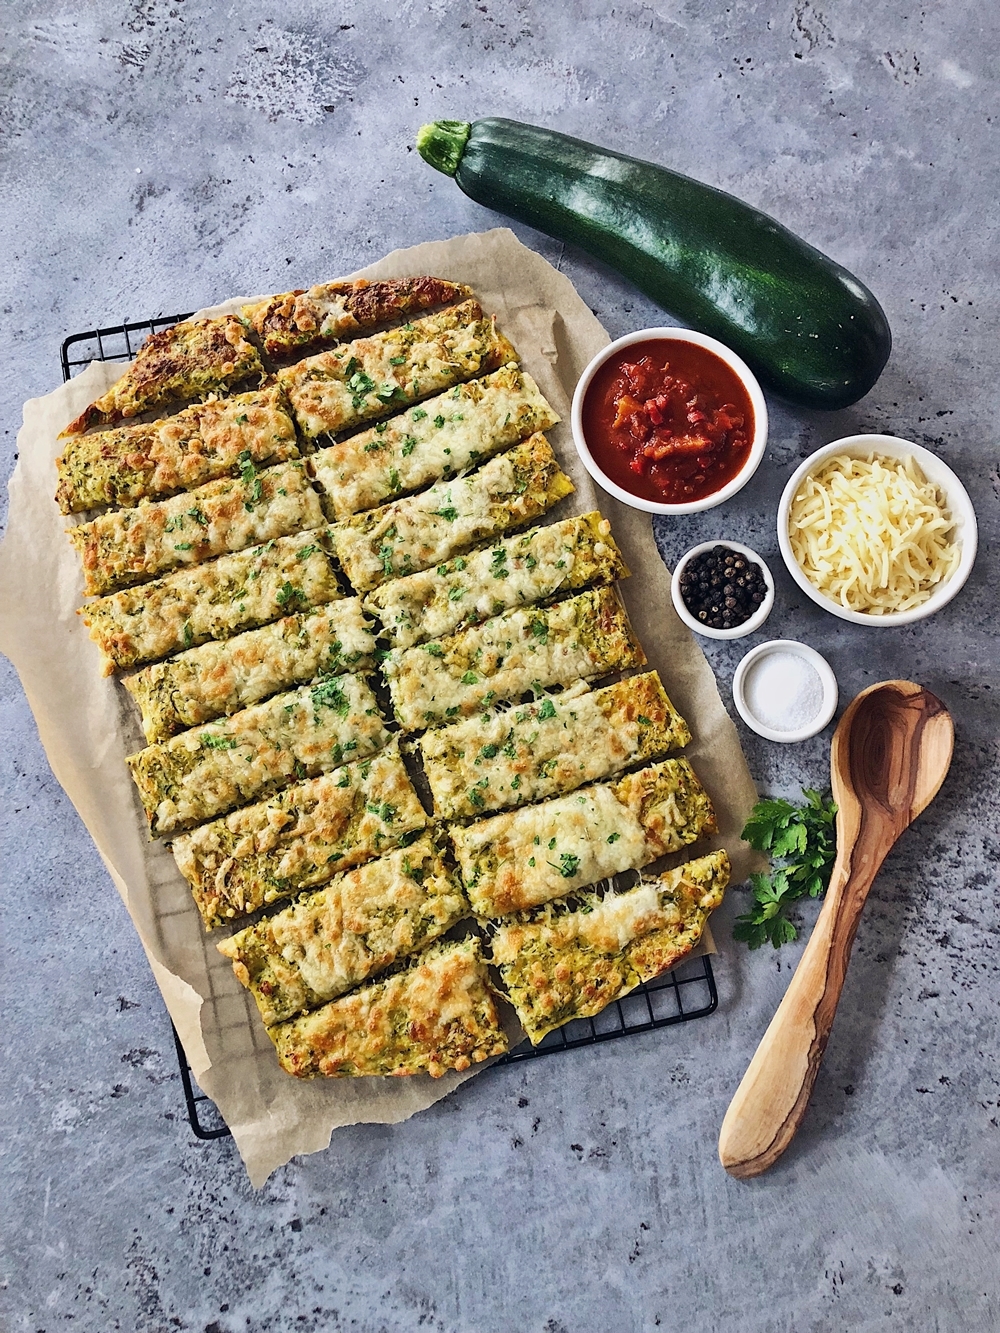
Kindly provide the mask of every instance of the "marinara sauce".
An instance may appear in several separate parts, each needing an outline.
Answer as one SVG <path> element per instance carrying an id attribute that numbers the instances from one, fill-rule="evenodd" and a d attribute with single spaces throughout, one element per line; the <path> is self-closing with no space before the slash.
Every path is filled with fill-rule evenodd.
<path id="1" fill-rule="evenodd" d="M 648 339 L 623 348 L 598 369 L 585 394 L 582 410 L 583 428 L 590 451 L 605 474 L 624 489 L 641 498 L 662 503 L 682 503 L 707 497 L 721 489 L 738 473 L 749 457 L 754 431 L 754 411 L 747 392 L 736 373 L 712 351 L 682 340 Z"/>

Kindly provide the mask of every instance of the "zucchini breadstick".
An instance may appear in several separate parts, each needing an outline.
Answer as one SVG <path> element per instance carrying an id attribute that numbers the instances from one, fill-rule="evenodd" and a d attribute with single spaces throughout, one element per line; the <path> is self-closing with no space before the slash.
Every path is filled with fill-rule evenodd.
<path id="1" fill-rule="evenodd" d="M 448 637 L 410 648 L 389 650 L 382 664 L 397 720 L 405 730 L 416 731 L 470 715 L 504 700 L 515 700 L 528 691 L 554 685 L 569 686 L 578 681 L 645 664 L 646 658 L 631 628 L 624 607 L 612 588 L 588 591 L 545 608 L 522 607 Z"/>
<path id="2" fill-rule="evenodd" d="M 306 359 L 279 372 L 278 381 L 288 395 L 298 427 L 308 439 L 338 433 L 385 415 L 518 359 L 517 352 L 475 301 L 469 301 L 395 329 L 348 343 Z"/>
<path id="3" fill-rule="evenodd" d="M 381 584 L 365 598 L 366 609 L 378 615 L 393 646 L 401 648 L 449 634 L 466 625 L 474 625 L 512 609 L 592 586 L 610 584 L 630 574 L 611 535 L 610 524 L 596 511 L 515 535 L 432 568 Z"/>
<path id="4" fill-rule="evenodd" d="M 260 339 L 266 353 L 276 361 L 313 354 L 340 341 L 347 341 L 387 323 L 434 307 L 468 299 L 472 294 L 469 288 L 430 275 L 406 278 L 383 280 L 340 280 L 276 295 L 241 308 L 242 319 Z"/>
<path id="5" fill-rule="evenodd" d="M 345 597 L 320 534 L 295 534 L 166 575 L 162 579 L 93 600 L 78 610 L 103 655 L 103 674 L 156 660 L 207 641 L 222 640 L 295 612 L 304 612 Z"/>
<path id="6" fill-rule="evenodd" d="M 594 692 L 548 696 L 539 701 L 475 717 L 425 733 L 420 742 L 424 768 L 433 796 L 435 816 L 442 819 L 475 818 L 486 812 L 521 805 L 567 792 L 683 747 L 692 739 L 686 724 L 673 708 L 655 671 L 631 677 Z"/>
<path id="7" fill-rule="evenodd" d="M 429 823 L 401 759 L 396 741 L 367 761 L 354 763 L 284 789 L 266 801 L 239 810 L 173 839 L 172 851 L 179 870 L 189 884 L 206 928 L 211 928 L 330 880 L 337 873 L 376 858 L 411 839 Z"/>
<path id="8" fill-rule="evenodd" d="M 571 480 L 562 472 L 544 435 L 538 434 L 493 458 L 476 471 L 452 481 L 440 483 L 423 492 L 355 516 L 330 527 L 330 537 L 343 570 L 356 590 L 367 591 L 394 577 L 429 568 L 470 547 L 537 518 L 574 491 Z"/>
<path id="9" fill-rule="evenodd" d="M 491 939 L 492 956 L 520 1021 L 534 1046 L 549 1032 L 573 1019 L 591 1017 L 638 986 L 669 970 L 689 954 L 701 938 L 708 916 L 721 903 L 731 869 L 726 852 L 717 850 L 626 891 L 600 897 L 594 893 L 577 894 L 573 911 L 556 902 L 500 923 Z"/>
<path id="10" fill-rule="evenodd" d="M 235 977 L 250 990 L 267 1027 L 334 999 L 400 959 L 425 947 L 470 913 L 469 905 L 455 872 L 448 868 L 430 836 L 423 836 L 414 843 L 333 878 L 326 886 L 216 945 L 220 952 L 232 960 Z"/>
<path id="11" fill-rule="evenodd" d="M 310 468 L 324 492 L 324 505 L 330 519 L 344 519 L 403 494 L 464 472 L 530 435 L 548 429 L 560 421 L 528 374 L 512 363 L 480 379 L 460 384 L 440 395 L 310 456 Z"/>
<path id="12" fill-rule="evenodd" d="M 643 867 L 717 829 L 712 804 L 686 759 L 667 759 L 611 783 L 590 786 L 572 794 L 485 819 L 467 826 L 454 825 L 449 829 L 466 890 L 475 913 L 483 917 L 498 917 L 531 908 L 621 872 Z"/>
<path id="13" fill-rule="evenodd" d="M 280 390 L 272 388 L 195 405 L 167 418 L 71 438 L 56 461 L 59 483 L 56 499 L 64 515 L 107 506 L 134 506 L 144 499 L 164 497 L 194 488 L 248 465 L 256 467 L 299 458 L 295 428 Z"/>
<path id="14" fill-rule="evenodd" d="M 147 337 L 123 376 L 63 431 L 60 438 L 81 434 L 94 425 L 110 425 L 164 405 L 206 398 L 209 394 L 227 391 L 252 378 L 262 379 L 265 371 L 256 348 L 248 338 L 242 323 L 234 314 L 182 322 Z"/>
<path id="15" fill-rule="evenodd" d="M 346 761 L 365 758 L 385 746 L 389 739 L 370 687 L 362 676 L 348 675 L 320 681 L 245 709 L 224 720 L 190 730 L 162 743 L 149 746 L 126 759 L 154 835 L 169 835 L 254 801 L 289 782 L 336 768 Z"/>
<path id="16" fill-rule="evenodd" d="M 215 557 L 284 536 L 325 526 L 321 505 L 300 460 L 257 471 L 250 463 L 239 478 L 223 478 L 167 500 L 143 503 L 133 509 L 111 511 L 67 531 L 82 560 L 86 594 L 103 594 L 151 580 L 178 567 L 198 564 Z"/>
<path id="17" fill-rule="evenodd" d="M 162 741 L 186 729 L 232 713 L 297 684 L 318 678 L 371 669 L 374 663 L 375 643 L 372 627 L 363 614 L 360 600 L 353 597 L 307 613 L 285 617 L 266 626 L 182 652 L 168 661 L 146 667 L 123 681 L 139 708 L 147 743 Z"/>
<path id="18" fill-rule="evenodd" d="M 478 938 L 433 946 L 415 959 L 410 968 L 287 1022 L 268 1028 L 283 1069 L 298 1078 L 409 1075 L 425 1072 L 437 1078 L 450 1069 L 459 1070 L 508 1050 L 508 1041 L 500 1025 Z"/>

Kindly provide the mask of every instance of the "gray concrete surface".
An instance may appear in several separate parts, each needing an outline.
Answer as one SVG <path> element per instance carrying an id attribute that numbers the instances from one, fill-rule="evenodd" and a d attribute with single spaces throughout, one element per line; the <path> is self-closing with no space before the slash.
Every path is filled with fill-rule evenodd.
<path id="1" fill-rule="evenodd" d="M 845 698 L 879 677 L 914 676 L 946 699 L 957 721 L 956 764 L 939 800 L 906 836 L 876 884 L 805 1129 L 776 1170 L 754 1183 L 729 1180 L 714 1158 L 723 1111 L 795 965 L 799 946 L 750 954 L 729 937 L 745 895 L 734 890 L 718 918 L 720 1011 L 706 1021 L 478 1078 L 452 1098 L 403 1126 L 339 1131 L 328 1152 L 292 1163 L 254 1195 L 229 1142 L 197 1143 L 186 1126 L 166 1015 L 124 911 L 79 821 L 50 774 L 15 674 L 3 663 L 3 1088 L 2 1327 L 14 1331 L 473 1331 L 487 1333 L 627 1333 L 654 1328 L 742 1333 L 1000 1328 L 996 1234 L 1000 1201 L 997 859 L 997 450 L 996 10 L 967 1 L 923 8 L 895 0 L 609 3 L 514 0 L 210 5 L 206 0 L 11 0 L 0 37 L 0 292 L 5 370 L 0 387 L 5 472 L 12 468 L 21 401 L 57 383 L 59 342 L 70 331 L 337 275 L 398 246 L 498 223 L 418 160 L 411 138 L 423 119 L 501 114 L 550 125 L 673 165 L 752 200 L 856 270 L 882 298 L 897 339 L 890 367 L 866 402 L 828 417 L 775 407 L 768 459 L 752 485 L 727 509 L 659 527 L 665 557 L 717 533 L 746 539 L 774 560 L 779 600 L 766 634 L 800 636 L 830 656 Z M 811 447 L 864 426 L 929 442 L 969 484 L 987 544 L 966 592 L 934 620 L 904 631 L 858 631 L 811 609 L 779 570 L 771 523 L 782 480 Z M 523 228 L 518 234 L 565 269 L 614 335 L 662 318 L 623 279 Z M 829 735 L 788 750 L 742 734 L 761 789 L 774 793 L 823 782 Z M 708 648 L 725 698 L 741 646 Z"/>

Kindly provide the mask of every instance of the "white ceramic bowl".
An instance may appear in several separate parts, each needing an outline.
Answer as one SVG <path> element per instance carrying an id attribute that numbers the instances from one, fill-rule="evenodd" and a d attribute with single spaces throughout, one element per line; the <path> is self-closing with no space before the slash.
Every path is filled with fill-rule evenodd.
<path id="1" fill-rule="evenodd" d="M 703 511 L 719 505 L 733 496 L 750 480 L 762 460 L 767 439 L 768 421 L 766 404 L 758 382 L 745 362 L 722 343 L 704 334 L 675 327 L 656 327 L 637 331 L 614 341 L 594 357 L 581 376 L 574 393 L 571 416 L 573 438 L 582 462 L 596 482 L 610 494 L 631 507 L 653 514 L 679 515 Z M 598 369 L 612 356 L 625 347 L 652 339 L 682 341 L 702 347 L 715 354 L 732 369 L 744 385 L 753 407 L 755 427 L 749 457 L 740 472 L 721 489 L 701 499 L 683 503 L 666 503 L 647 500 L 621 487 L 604 473 L 590 451 L 582 426 L 582 407 L 585 395 Z"/>
<path id="2" fill-rule="evenodd" d="M 733 697 L 736 708 L 746 725 L 766 739 L 782 743 L 799 742 L 819 733 L 831 720 L 836 710 L 839 692 L 836 678 L 826 659 L 809 646 L 793 640 L 773 640 L 756 646 L 745 655 L 737 666 L 733 681 Z M 745 688 L 749 671 L 766 656 L 777 652 L 791 653 L 801 657 L 813 666 L 820 678 L 823 694 L 819 711 L 809 723 L 795 730 L 777 730 L 764 723 L 752 712 L 746 697 Z"/>
<path id="3" fill-rule="evenodd" d="M 977 523 L 974 508 L 965 487 L 955 473 L 936 455 L 924 447 L 897 437 L 877 434 L 862 434 L 843 438 L 815 451 L 793 473 L 785 487 L 778 506 L 777 533 L 781 554 L 794 581 L 816 604 L 843 620 L 873 627 L 898 627 L 926 618 L 942 608 L 958 593 L 968 578 L 975 560 L 977 548 Z M 960 547 L 959 565 L 949 578 L 938 586 L 925 603 L 910 610 L 874 616 L 845 608 L 828 597 L 810 582 L 794 557 L 788 533 L 788 521 L 792 501 L 804 479 L 837 454 L 860 457 L 876 454 L 894 458 L 913 457 L 925 477 L 940 488 L 955 526 L 954 539 Z"/>
<path id="4" fill-rule="evenodd" d="M 676 564 L 671 581 L 671 594 L 674 607 L 679 617 L 688 628 L 701 635 L 715 639 L 736 639 L 747 636 L 761 627 L 769 616 L 774 604 L 774 584 L 772 575 L 764 560 L 752 549 L 738 542 L 721 539 L 717 541 L 701 543 L 690 549 Z M 756 612 L 745 622 L 730 629 L 720 629 L 703 624 L 687 608 L 680 590 L 680 578 L 683 571 L 692 558 L 719 545 L 739 553 L 761 568 L 766 586 L 766 597 Z"/>

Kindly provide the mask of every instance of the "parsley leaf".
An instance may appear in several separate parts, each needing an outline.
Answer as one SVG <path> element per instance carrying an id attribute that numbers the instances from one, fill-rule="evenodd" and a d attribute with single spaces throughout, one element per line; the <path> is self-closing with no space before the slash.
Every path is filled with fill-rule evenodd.
<path id="1" fill-rule="evenodd" d="M 263 493 L 263 485 L 249 450 L 242 450 L 236 459 L 240 470 L 240 478 L 249 495 L 250 503 L 255 504 L 261 501 Z"/>
<path id="2" fill-rule="evenodd" d="M 803 789 L 804 804 L 797 806 L 783 799 L 759 801 L 755 806 L 741 836 L 757 850 L 769 852 L 774 861 L 784 862 L 773 868 L 771 874 L 750 875 L 753 902 L 749 911 L 736 918 L 733 933 L 735 939 L 745 941 L 752 950 L 769 941 L 775 949 L 795 939 L 799 931 L 788 915 L 790 905 L 805 896 L 820 897 L 826 892 L 836 853 L 835 819 L 837 808 L 831 799 L 812 789 Z"/>

